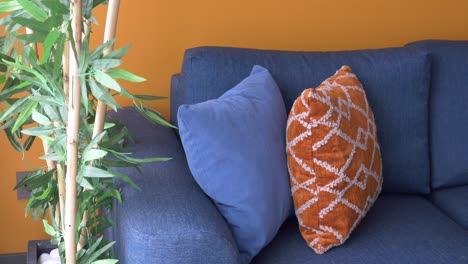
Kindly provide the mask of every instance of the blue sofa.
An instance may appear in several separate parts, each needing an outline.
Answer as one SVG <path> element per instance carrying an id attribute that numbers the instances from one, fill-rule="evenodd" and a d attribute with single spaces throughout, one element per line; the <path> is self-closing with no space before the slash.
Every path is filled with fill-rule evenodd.
<path id="1" fill-rule="evenodd" d="M 195 103 L 219 97 L 248 75 L 253 65 L 258 64 L 268 68 L 279 85 L 288 110 L 302 90 L 317 85 L 345 64 L 350 65 L 365 87 L 376 118 L 382 153 L 384 182 L 383 192 L 369 212 L 344 245 L 335 248 L 323 255 L 316 255 L 302 239 L 294 214 L 285 222 L 274 239 L 252 260 L 253 264 L 321 263 L 468 263 L 468 42 L 456 41 L 421 41 L 398 48 L 374 50 L 331 52 L 294 52 L 212 47 L 193 48 L 186 52 L 181 73 L 173 76 L 171 92 L 171 120 L 177 126 L 177 109 L 182 104 Z M 228 226 L 214 204 L 198 186 L 191 175 L 177 131 L 169 128 L 151 124 L 132 110 L 124 109 L 116 115 L 128 127 L 136 142 L 130 148 L 138 157 L 159 156 L 173 157 L 171 161 L 143 166 L 141 173 L 127 170 L 143 191 L 122 184 L 124 204 L 114 207 L 113 216 L 116 226 L 112 232 L 117 244 L 117 251 L 122 263 L 240 263 L 239 253 Z"/>

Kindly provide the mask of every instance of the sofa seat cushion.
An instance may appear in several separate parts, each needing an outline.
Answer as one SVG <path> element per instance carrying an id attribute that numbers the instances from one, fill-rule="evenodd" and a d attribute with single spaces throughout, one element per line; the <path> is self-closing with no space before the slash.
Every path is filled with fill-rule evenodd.
<path id="1" fill-rule="evenodd" d="M 433 192 L 431 196 L 431 201 L 451 218 L 463 227 L 468 230 L 468 184 L 463 186 L 457 187 L 438 190 Z"/>
<path id="2" fill-rule="evenodd" d="M 317 255 L 308 246 L 301 236 L 295 217 L 291 218 L 283 225 L 275 239 L 253 260 L 252 264 L 286 264 L 293 263 L 297 264 L 330 263 L 359 263 L 363 264 L 370 263 L 402 263 L 422 264 L 431 263 L 435 264 L 442 263 L 468 263 L 468 231 L 465 230 L 423 197 L 414 195 L 390 194 L 384 194 L 379 197 L 371 210 L 344 245 L 333 249 L 322 255 Z"/>

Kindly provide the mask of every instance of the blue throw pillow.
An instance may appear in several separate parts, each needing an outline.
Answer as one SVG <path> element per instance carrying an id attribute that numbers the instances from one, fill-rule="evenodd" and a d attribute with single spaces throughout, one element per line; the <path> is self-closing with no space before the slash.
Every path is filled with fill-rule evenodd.
<path id="1" fill-rule="evenodd" d="M 250 76 L 217 99 L 191 105 L 182 105 L 178 110 L 178 119 L 179 131 L 190 169 L 196 181 L 207 195 L 212 198 L 231 228 L 244 263 L 249 263 L 258 252 L 271 241 L 292 210 L 292 202 L 287 167 L 285 144 L 285 136 L 287 117 L 284 103 L 279 89 L 268 70 L 259 66 L 254 66 Z"/>

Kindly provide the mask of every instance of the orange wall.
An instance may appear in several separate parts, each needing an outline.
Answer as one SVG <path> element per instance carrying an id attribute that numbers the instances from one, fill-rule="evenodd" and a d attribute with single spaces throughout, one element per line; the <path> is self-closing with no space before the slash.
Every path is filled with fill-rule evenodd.
<path id="1" fill-rule="evenodd" d="M 341 1 L 319 0 L 244 0 L 230 1 L 208 0 L 122 0 L 117 46 L 132 43 L 134 48 L 125 59 L 125 68 L 148 78 L 148 82 L 133 86 L 130 91 L 162 95 L 169 95 L 170 75 L 179 71 L 184 50 L 191 47 L 203 45 L 215 45 L 277 49 L 306 50 L 329 50 L 375 48 L 394 46 L 399 46 L 411 41 L 430 38 L 437 39 L 468 39 L 468 0 L 395 0 L 391 1 L 377 0 L 355 0 Z M 0 143 L 3 152 L 0 161 L 2 172 L 0 179 L 0 253 L 25 252 L 27 240 L 45 238 L 41 224 L 24 218 L 24 210 L 25 202 L 16 201 L 16 195 L 12 190 L 15 172 L 29 169 L 26 165 L 20 161 L 20 155 L 12 151 L 2 132 Z M 158 109 L 167 117 L 169 101 L 157 104 Z M 103 26 L 95 28 L 96 43 L 102 38 Z M 99 21 L 104 24 L 105 9 L 101 8 L 96 14 Z M 29 160 L 37 165 L 41 164 L 31 156 Z"/>

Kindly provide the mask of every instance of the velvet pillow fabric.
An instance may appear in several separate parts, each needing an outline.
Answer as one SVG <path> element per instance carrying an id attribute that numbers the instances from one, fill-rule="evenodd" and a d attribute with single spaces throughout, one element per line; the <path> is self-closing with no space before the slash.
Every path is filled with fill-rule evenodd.
<path id="1" fill-rule="evenodd" d="M 201 188 L 214 202 L 228 223 L 232 231 L 244 263 L 248 263 L 259 251 L 271 241 L 292 210 L 285 149 L 286 127 L 287 116 L 284 103 L 280 91 L 268 70 L 256 65 L 250 75 L 240 83 L 217 99 L 191 105 L 182 105 L 178 111 L 178 123 L 180 135 L 191 172 Z"/>
<path id="2" fill-rule="evenodd" d="M 301 234 L 311 248 L 318 254 L 322 254 L 334 246 L 343 244 L 376 200 L 382 188 L 382 165 L 374 115 L 367 101 L 365 92 L 360 82 L 348 66 L 344 66 L 331 77 L 326 80 L 318 87 L 305 90 L 294 103 L 288 120 L 287 131 L 287 149 L 292 193 Z"/>

